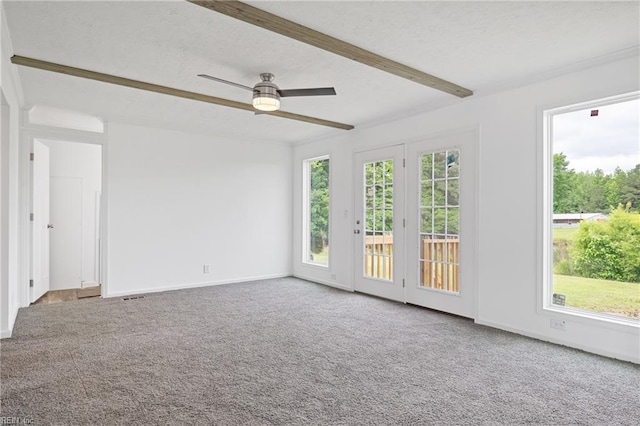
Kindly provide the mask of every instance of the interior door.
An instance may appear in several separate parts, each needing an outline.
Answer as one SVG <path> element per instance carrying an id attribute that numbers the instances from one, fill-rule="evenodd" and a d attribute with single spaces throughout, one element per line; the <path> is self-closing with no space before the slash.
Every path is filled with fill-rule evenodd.
<path id="1" fill-rule="evenodd" d="M 355 204 L 354 208 L 355 268 L 354 282 L 356 291 L 362 292 L 398 301 L 404 301 L 403 281 L 404 275 L 404 231 L 403 227 L 404 201 L 404 172 L 403 168 L 404 146 L 400 145 L 355 154 Z"/>
<path id="2" fill-rule="evenodd" d="M 33 159 L 33 198 L 32 202 L 33 208 L 32 247 L 33 247 L 32 264 L 32 273 L 33 285 L 31 288 L 31 302 L 36 301 L 49 290 L 50 283 L 49 262 L 49 234 L 51 226 L 49 221 L 50 207 L 50 171 L 49 148 L 38 140 L 34 140 Z"/>
<path id="3" fill-rule="evenodd" d="M 411 144 L 407 148 L 407 256 L 410 262 L 407 268 L 406 302 L 475 319 L 476 268 L 476 246 L 475 231 L 477 181 L 475 149 L 478 138 L 476 132 L 470 131 Z"/>
<path id="4" fill-rule="evenodd" d="M 50 240 L 51 251 L 50 256 L 50 268 L 51 272 L 50 283 L 50 290 L 57 290 L 75 288 L 80 288 L 82 283 L 82 217 L 83 195 L 83 179 L 74 177 L 61 177 L 55 176 L 51 178 L 50 201 L 51 211 L 50 218 L 55 227 L 51 229 Z"/>

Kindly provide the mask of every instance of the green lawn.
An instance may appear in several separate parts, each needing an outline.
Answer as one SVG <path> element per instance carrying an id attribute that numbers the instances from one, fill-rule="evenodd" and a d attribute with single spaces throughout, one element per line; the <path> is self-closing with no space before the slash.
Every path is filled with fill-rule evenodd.
<path id="1" fill-rule="evenodd" d="M 553 239 L 554 241 L 560 239 L 564 240 L 573 241 L 577 232 L 578 228 L 553 228 Z"/>
<path id="2" fill-rule="evenodd" d="M 553 285 L 554 293 L 564 294 L 566 297 L 565 306 L 594 312 L 615 314 L 631 318 L 640 319 L 640 283 L 629 283 L 562 275 L 554 275 L 554 281 Z"/>

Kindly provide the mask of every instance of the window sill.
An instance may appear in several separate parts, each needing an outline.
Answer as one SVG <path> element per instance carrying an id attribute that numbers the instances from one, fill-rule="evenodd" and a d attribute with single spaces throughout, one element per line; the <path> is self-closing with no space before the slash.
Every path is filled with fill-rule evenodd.
<path id="1" fill-rule="evenodd" d="M 613 315 L 594 313 L 566 307 L 547 306 L 543 308 L 543 313 L 553 318 L 558 318 L 590 326 L 628 332 L 637 333 L 640 328 L 640 320 L 615 316 Z"/>

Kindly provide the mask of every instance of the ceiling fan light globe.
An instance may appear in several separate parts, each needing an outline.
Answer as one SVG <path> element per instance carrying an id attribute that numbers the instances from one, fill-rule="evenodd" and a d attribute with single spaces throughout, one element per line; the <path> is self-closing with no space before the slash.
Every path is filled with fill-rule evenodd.
<path id="1" fill-rule="evenodd" d="M 263 111 L 277 111 L 280 107 L 280 100 L 276 98 L 272 97 L 263 97 L 257 96 L 253 98 L 253 107 L 258 110 Z"/>

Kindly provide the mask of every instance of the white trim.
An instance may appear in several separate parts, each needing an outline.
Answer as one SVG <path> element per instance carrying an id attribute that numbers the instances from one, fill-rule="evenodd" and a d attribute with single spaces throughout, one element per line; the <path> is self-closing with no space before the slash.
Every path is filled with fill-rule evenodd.
<path id="1" fill-rule="evenodd" d="M 307 267 L 313 270 L 314 269 L 320 271 L 326 271 L 330 270 L 330 266 L 317 263 L 302 261 L 300 265 L 302 267 Z M 329 250 L 329 257 L 331 257 L 331 250 Z M 331 263 L 329 259 L 329 264 Z M 304 246 L 303 244 L 303 248 L 304 250 Z"/>
<path id="2" fill-rule="evenodd" d="M 106 122 L 103 122 L 104 127 L 104 131 L 101 133 L 82 130 L 64 128 L 35 124 L 31 124 L 28 119 L 29 111 L 30 110 L 22 108 L 23 113 L 21 117 L 21 128 L 24 132 L 29 133 L 36 134 L 38 138 L 47 139 L 65 140 L 71 142 L 102 144 L 105 142 L 107 135 L 107 129 Z"/>
<path id="3" fill-rule="evenodd" d="M 348 286 L 341 285 L 337 283 L 322 279 L 319 279 L 315 277 L 306 276 L 301 274 L 293 274 L 293 277 L 308 281 L 319 284 L 328 286 L 334 288 L 349 292 L 355 292 L 354 289 Z"/>
<path id="4" fill-rule="evenodd" d="M 22 116 L 21 120 L 19 150 L 20 161 L 19 166 L 19 216 L 18 220 L 19 228 L 19 287 L 18 300 L 20 308 L 30 306 L 30 298 L 29 281 L 31 273 L 32 252 L 31 245 L 31 223 L 28 218 L 32 208 L 31 204 L 32 194 L 32 166 L 29 156 L 32 151 L 33 139 L 55 140 L 69 142 L 95 144 L 102 146 L 102 190 L 101 220 L 102 232 L 101 243 L 102 265 L 102 285 L 101 290 L 103 297 L 108 291 L 108 281 L 106 277 L 108 244 L 108 166 L 108 123 L 104 121 L 104 133 L 100 133 L 71 129 L 42 126 L 30 125 L 26 116 L 29 110 L 21 109 Z"/>
<path id="5" fill-rule="evenodd" d="M 104 297 L 108 292 L 108 270 L 109 234 L 108 230 L 109 222 L 108 172 L 109 156 L 108 131 L 111 123 L 104 121 L 104 130 L 105 142 L 102 146 L 102 170 L 101 185 L 100 208 L 100 234 L 99 249 L 100 255 L 99 264 L 100 266 L 98 280 L 101 285 L 101 296 Z"/>
<path id="6" fill-rule="evenodd" d="M 8 329 L 2 330 L 0 332 L 0 339 L 9 338 L 12 336 L 12 332 L 17 318 L 18 313 L 18 309 L 15 309 L 14 314 L 8 318 Z"/>
<path id="7" fill-rule="evenodd" d="M 569 341 L 565 339 L 553 337 L 543 334 L 529 332 L 497 322 L 483 320 L 482 318 L 475 320 L 475 324 L 486 326 L 506 331 L 512 333 L 528 337 L 547 342 L 581 350 L 612 358 L 635 363 L 640 363 L 640 355 L 633 356 L 629 356 L 613 351 L 606 350 L 598 346 L 594 346 L 573 341 Z"/>
<path id="8" fill-rule="evenodd" d="M 143 289 L 138 289 L 131 291 L 120 291 L 108 293 L 105 294 L 103 289 L 103 298 L 111 298 L 131 295 L 155 293 L 169 291 L 222 285 L 264 280 L 290 277 L 291 273 L 285 273 L 283 274 L 276 274 L 238 278 L 204 282 L 199 282 L 184 284 L 185 283 L 176 284 L 160 287 L 154 287 Z"/>
<path id="9" fill-rule="evenodd" d="M 31 211 L 31 183 L 32 179 L 31 174 L 31 166 L 29 158 L 33 145 L 21 127 L 20 132 L 18 150 L 19 159 L 18 170 L 19 189 L 18 198 L 18 216 L 17 220 L 18 232 L 18 248 L 19 252 L 17 261 L 18 265 L 18 301 L 19 307 L 27 307 L 30 303 L 30 294 L 29 281 L 31 273 L 31 260 L 32 254 L 30 250 L 32 240 L 31 237 L 31 228 L 29 219 L 29 215 Z M 24 114 L 24 110 L 20 110 L 20 114 Z"/>

